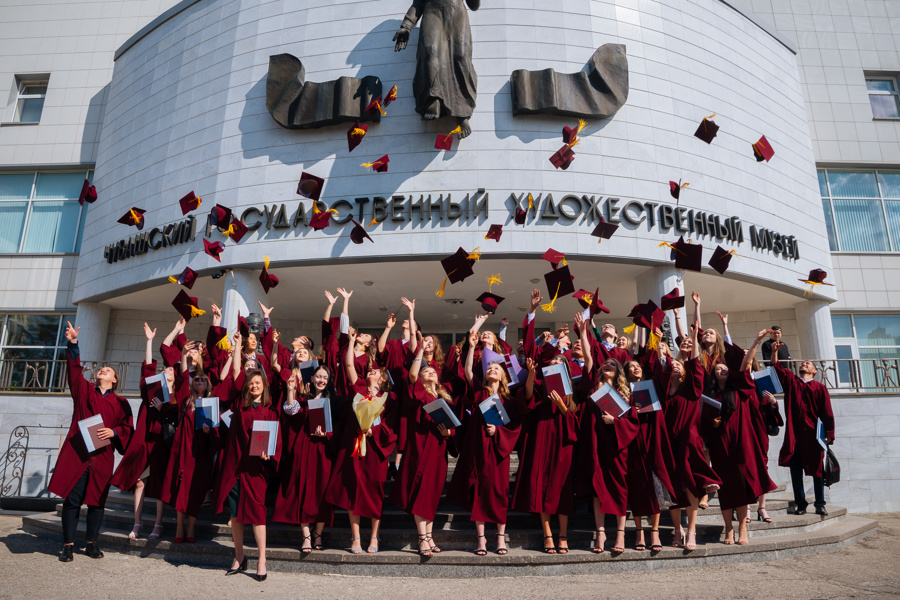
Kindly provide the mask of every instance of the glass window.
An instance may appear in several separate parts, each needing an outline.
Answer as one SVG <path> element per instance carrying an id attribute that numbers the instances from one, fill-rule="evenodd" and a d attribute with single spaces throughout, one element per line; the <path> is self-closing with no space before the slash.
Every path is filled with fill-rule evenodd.
<path id="1" fill-rule="evenodd" d="M 70 253 L 78 251 L 84 222 L 85 209 L 77 203 L 84 179 L 93 176 L 91 171 L 70 171 L 66 172 L 41 172 L 0 174 L 0 253 Z"/>
<path id="2" fill-rule="evenodd" d="M 831 207 L 831 201 L 826 198 L 823 198 L 823 208 L 825 215 L 826 226 L 830 249 L 832 251 L 837 251 L 839 248 L 837 244 L 837 240 L 834 229 L 834 222 Z"/>
<path id="3" fill-rule="evenodd" d="M 833 200 L 834 216 L 837 227 L 839 246 L 842 251 L 882 252 L 890 250 L 881 201 L 861 200 L 838 200 Z"/>
<path id="4" fill-rule="evenodd" d="M 829 171 L 828 176 L 831 192 L 831 196 L 835 198 L 879 198 L 878 188 L 874 171 Z"/>
<path id="5" fill-rule="evenodd" d="M 875 118 L 896 118 L 900 117 L 900 100 L 898 100 L 898 95 L 896 79 L 892 77 L 884 77 L 880 78 L 867 78 L 866 81 L 871 107 Z"/>
<path id="6" fill-rule="evenodd" d="M 70 314 L 34 314 L 0 315 L 0 328 L 3 332 L 0 348 L 0 389 L 21 389 L 40 390 L 44 388 L 58 388 L 65 387 L 65 369 L 62 363 L 53 361 L 64 360 L 65 337 L 60 322 L 74 319 L 74 315 Z"/>
<path id="7" fill-rule="evenodd" d="M 832 314 L 832 320 L 833 334 L 835 338 L 853 338 L 853 330 L 850 315 L 840 315 Z"/>
<path id="8" fill-rule="evenodd" d="M 55 342 L 58 338 L 60 319 L 60 315 L 23 314 L 25 315 L 11 315 L 8 319 L 3 346 L 55 346 Z"/>
<path id="9" fill-rule="evenodd" d="M 900 315 L 854 315 L 854 321 L 856 332 L 856 337 L 858 344 L 861 348 L 865 346 L 900 346 Z"/>
<path id="10" fill-rule="evenodd" d="M 48 81 L 44 80 L 40 81 L 34 81 L 22 80 L 19 84 L 16 106 L 13 122 L 22 123 L 39 123 L 47 91 Z"/>
<path id="11" fill-rule="evenodd" d="M 883 198 L 896 198 L 900 199 L 900 173 L 894 172 L 878 172 L 878 178 Z"/>
<path id="12" fill-rule="evenodd" d="M 818 170 L 817 175 L 820 189 L 820 193 L 824 198 L 829 196 L 827 184 L 827 180 L 826 175 L 824 170 Z"/>

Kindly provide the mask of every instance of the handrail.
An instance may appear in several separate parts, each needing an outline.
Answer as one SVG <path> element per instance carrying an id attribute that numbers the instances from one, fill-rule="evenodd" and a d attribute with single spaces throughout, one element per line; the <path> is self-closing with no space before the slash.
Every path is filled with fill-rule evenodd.
<path id="1" fill-rule="evenodd" d="M 811 361 L 816 368 L 814 379 L 824 384 L 830 393 L 900 394 L 900 357 L 884 359 L 880 358 L 866 359 L 821 359 L 780 361 L 781 364 L 799 375 L 800 364 Z"/>

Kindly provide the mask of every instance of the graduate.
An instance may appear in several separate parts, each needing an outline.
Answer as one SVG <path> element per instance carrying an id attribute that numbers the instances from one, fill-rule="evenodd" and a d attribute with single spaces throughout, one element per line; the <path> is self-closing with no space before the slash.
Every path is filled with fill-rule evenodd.
<path id="1" fill-rule="evenodd" d="M 799 377 L 779 363 L 777 353 L 781 345 L 780 341 L 772 344 L 772 364 L 775 368 L 784 390 L 786 424 L 783 443 L 779 457 L 779 465 L 790 468 L 791 478 L 795 501 L 795 515 L 805 514 L 808 503 L 803 482 L 804 473 L 813 477 L 816 515 L 827 516 L 823 477 L 825 450 L 820 446 L 816 436 L 817 423 L 820 419 L 824 427 L 825 444 L 834 444 L 835 434 L 835 422 L 829 394 L 825 385 L 813 379 L 818 369 L 812 361 L 803 361 L 798 367 Z"/>
<path id="2" fill-rule="evenodd" d="M 225 575 L 232 575 L 246 570 L 248 565 L 243 546 L 244 524 L 251 524 L 259 553 L 257 579 L 263 582 L 267 576 L 265 553 L 266 543 L 266 513 L 265 498 L 268 476 L 276 471 L 281 449 L 281 437 L 277 434 L 275 454 L 269 455 L 264 451 L 258 456 L 250 455 L 251 435 L 255 421 L 279 421 L 280 406 L 272 403 L 267 379 L 262 371 L 256 370 L 235 375 L 235 389 L 243 378 L 240 394 L 230 407 L 233 412 L 225 450 L 222 454 L 215 494 L 216 512 L 222 512 L 226 500 L 237 509 L 232 512 L 231 525 L 235 554 L 234 562 Z M 242 335 L 238 332 L 234 336 L 236 348 L 242 348 Z M 234 361 L 232 369 L 236 368 Z"/>
<path id="3" fill-rule="evenodd" d="M 174 368 L 165 368 L 165 383 L 170 401 L 167 406 L 163 401 L 165 397 L 160 383 L 148 384 L 147 379 L 156 376 L 157 363 L 152 357 L 152 342 L 157 331 L 144 322 L 144 330 L 147 342 L 144 361 L 142 365 L 140 390 L 141 394 L 141 403 L 134 432 L 110 483 L 124 491 L 134 493 L 134 525 L 128 539 L 136 539 L 141 533 L 144 500 L 148 497 L 156 499 L 156 516 L 153 529 L 147 539 L 154 540 L 160 538 L 165 503 L 161 500 L 162 486 L 168 463 L 170 445 L 174 438 L 166 440 L 166 429 L 171 428 L 176 416 L 174 408 Z"/>
<path id="4" fill-rule="evenodd" d="M 448 489 L 447 498 L 452 503 L 471 511 L 471 520 L 475 521 L 478 542 L 475 555 L 486 556 L 485 521 L 497 523 L 497 554 L 504 555 L 508 553 L 505 537 L 509 490 L 510 458 L 519 436 L 520 423 L 515 399 L 509 392 L 507 375 L 498 363 L 492 363 L 484 373 L 484 380 L 477 379 L 473 371 L 474 356 L 479 338 L 477 330 L 469 333 L 465 367 L 466 379 L 469 391 L 464 400 L 471 415 L 460 450 L 460 456 Z M 480 407 L 481 402 L 495 396 L 509 417 L 509 422 L 502 426 L 487 423 Z M 476 327 L 485 321 L 487 316 L 476 319 Z"/>
<path id="5" fill-rule="evenodd" d="M 344 368 L 346 379 L 343 387 L 350 392 L 343 397 L 339 411 L 342 425 L 331 473 L 325 494 L 325 501 L 348 511 L 351 528 L 351 553 L 362 553 L 360 527 L 361 517 L 371 518 L 372 527 L 367 553 L 379 552 L 379 530 L 383 506 L 384 492 L 383 487 L 387 477 L 388 460 L 396 445 L 399 404 L 396 394 L 392 392 L 388 372 L 375 364 L 362 377 L 358 374 L 357 337 L 354 330 L 347 334 Z M 358 418 L 366 403 L 382 404 L 383 409 L 377 419 L 363 427 Z M 351 294 L 341 292 L 347 300 Z"/>
<path id="6" fill-rule="evenodd" d="M 416 331 L 417 341 L 416 354 L 410 366 L 406 394 L 402 397 L 401 408 L 408 431 L 405 437 L 405 444 L 401 449 L 403 457 L 389 500 L 414 517 L 418 536 L 418 550 L 420 555 L 426 557 L 442 551 L 433 540 L 433 522 L 447 476 L 449 450 L 456 454 L 452 441 L 455 430 L 435 422 L 425 410 L 425 406 L 440 399 L 453 408 L 457 400 L 440 384 L 438 372 L 431 363 L 426 363 L 424 359 L 426 344 L 421 332 Z"/>
<path id="7" fill-rule="evenodd" d="M 103 554 L 97 543 L 114 466 L 114 450 L 123 454 L 133 432 L 133 418 L 129 402 L 115 393 L 119 376 L 113 368 L 104 366 L 95 373 L 95 382 L 88 382 L 83 375 L 77 338 L 80 328 L 74 328 L 68 321 L 65 335 L 67 342 L 67 366 L 68 382 L 73 402 L 73 417 L 54 469 L 48 488 L 50 492 L 64 499 L 62 511 L 63 549 L 59 556 L 61 562 L 73 561 L 74 540 L 82 504 L 87 504 L 86 555 L 92 558 L 102 558 Z M 90 436 L 95 444 L 109 442 L 90 453 L 78 422 L 96 416 L 102 417 L 102 425 Z"/>

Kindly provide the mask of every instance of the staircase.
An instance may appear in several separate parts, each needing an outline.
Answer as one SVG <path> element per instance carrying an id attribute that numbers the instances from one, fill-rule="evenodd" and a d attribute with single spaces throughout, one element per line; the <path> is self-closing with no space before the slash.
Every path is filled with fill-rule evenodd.
<path id="1" fill-rule="evenodd" d="M 324 551 L 314 551 L 304 558 L 299 551 L 303 538 L 299 527 L 270 522 L 267 527 L 267 563 L 269 571 L 354 575 L 471 578 L 476 577 L 560 575 L 609 572 L 752 561 L 766 561 L 813 552 L 832 551 L 851 544 L 876 531 L 877 521 L 849 515 L 846 509 L 829 505 L 827 518 L 811 513 L 801 516 L 787 515 L 789 500 L 783 485 L 767 496 L 767 511 L 773 523 L 756 522 L 756 505 L 750 506 L 749 546 L 722 544 L 724 525 L 716 497 L 711 498 L 709 509 L 699 511 L 696 549 L 690 552 L 672 547 L 673 529 L 667 510 L 662 513 L 660 529 L 664 549 L 657 553 L 634 551 L 635 529 L 629 515 L 626 531 L 626 551 L 620 555 L 590 553 L 595 529 L 593 515 L 587 503 L 576 502 L 576 514 L 569 519 L 568 542 L 570 553 L 563 555 L 542 553 L 543 540 L 537 515 L 509 511 L 507 527 L 507 544 L 511 552 L 504 556 L 495 555 L 496 529 L 491 523 L 486 526 L 489 554 L 483 558 L 473 555 L 477 535 L 467 513 L 441 499 L 435 520 L 434 539 L 444 552 L 425 558 L 418 556 L 414 518 L 385 500 L 380 535 L 380 553 L 351 554 L 349 521 L 345 511 L 336 512 L 334 526 L 323 531 Z M 155 516 L 155 501 L 146 501 L 141 538 L 128 540 L 133 523 L 133 500 L 131 495 L 114 490 L 110 491 L 100 543 L 103 550 L 164 559 L 170 562 L 227 568 L 234 553 L 227 519 L 204 506 L 196 525 L 197 543 L 173 544 L 175 511 L 166 506 L 162 539 L 147 541 Z M 32 534 L 61 540 L 61 502 L 55 511 L 23 517 L 24 529 Z M 249 526 L 245 533 L 246 553 L 253 559 L 257 554 Z M 606 525 L 609 549 L 614 541 L 615 521 L 609 516 Z M 363 549 L 368 545 L 369 521 L 362 519 Z M 79 523 L 79 540 L 84 538 L 84 518 Z M 644 520 L 645 537 L 649 547 L 649 524 Z M 551 522 L 555 537 L 559 531 L 555 518 Z M 386 484 L 386 497 L 393 481 Z"/>

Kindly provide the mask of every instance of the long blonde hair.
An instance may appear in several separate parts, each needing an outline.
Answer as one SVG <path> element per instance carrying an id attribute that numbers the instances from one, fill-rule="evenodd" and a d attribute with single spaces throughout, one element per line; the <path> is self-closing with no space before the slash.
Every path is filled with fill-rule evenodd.
<path id="1" fill-rule="evenodd" d="M 500 371 L 501 375 L 498 385 L 497 393 L 501 398 L 505 400 L 509 399 L 510 395 L 506 373 L 501 367 Z M 491 393 L 491 387 L 487 380 L 483 380 L 483 389 L 487 392 Z"/>
<path id="2" fill-rule="evenodd" d="M 624 368 L 621 363 L 614 359 L 609 359 L 601 364 L 600 370 L 601 386 L 603 381 L 603 366 L 610 365 L 615 368 L 615 374 L 612 380 L 611 385 L 619 394 L 624 399 L 630 403 L 631 393 L 630 385 L 626 376 Z"/>

